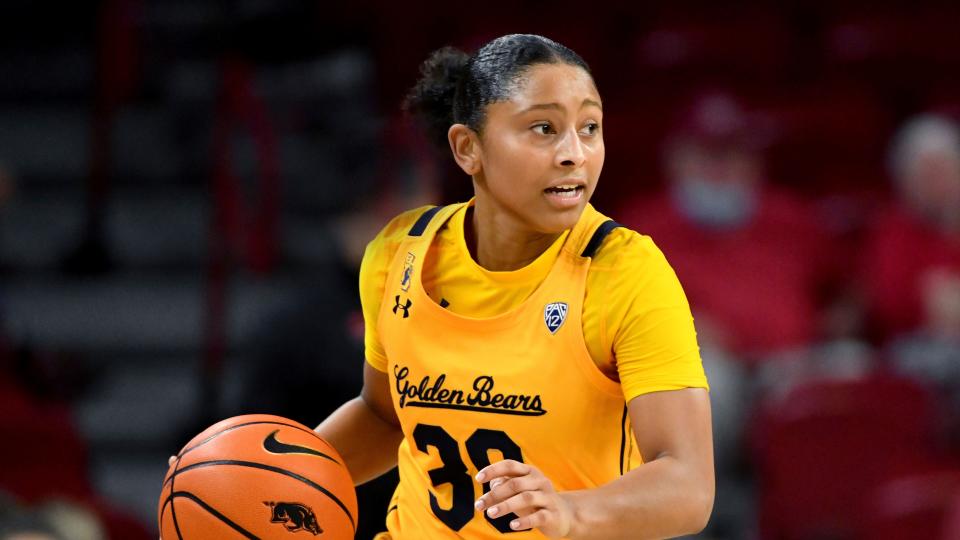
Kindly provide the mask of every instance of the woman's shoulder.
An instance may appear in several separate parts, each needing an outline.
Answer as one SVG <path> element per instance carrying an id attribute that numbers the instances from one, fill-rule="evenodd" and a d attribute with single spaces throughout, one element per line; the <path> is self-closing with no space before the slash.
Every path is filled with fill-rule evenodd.
<path id="1" fill-rule="evenodd" d="M 676 274 L 661 250 L 657 246 L 653 238 L 625 227 L 619 227 L 610 232 L 594 256 L 590 266 L 587 285 L 588 289 L 604 288 L 610 294 L 621 296 L 627 299 L 641 295 L 677 293 L 677 282 Z"/>
<path id="2" fill-rule="evenodd" d="M 407 235 L 418 219 L 427 211 L 433 207 L 433 205 L 427 205 L 404 211 L 392 218 L 381 230 L 374 239 L 374 242 L 379 241 L 387 242 L 398 241 Z"/>
<path id="3" fill-rule="evenodd" d="M 689 309 L 683 292 L 675 273 L 652 237 L 622 226 L 611 231 L 591 261 L 586 285 L 587 291 L 587 302 L 585 309 L 598 309 L 606 314 L 606 325 L 609 331 L 616 335 L 627 317 L 640 317 L 654 309 L 683 307 Z"/>
<path id="4" fill-rule="evenodd" d="M 618 271 L 628 271 L 632 268 L 637 268 L 645 265 L 652 261 L 662 259 L 663 255 L 651 237 L 633 230 L 622 225 L 610 231 L 593 257 L 591 267 L 603 268 L 616 267 Z"/>
<path id="5" fill-rule="evenodd" d="M 363 261 L 361 265 L 361 279 L 366 270 L 382 267 L 390 261 L 402 242 L 417 221 L 431 206 L 423 206 L 402 212 L 391 219 L 367 245 L 364 254 Z"/>

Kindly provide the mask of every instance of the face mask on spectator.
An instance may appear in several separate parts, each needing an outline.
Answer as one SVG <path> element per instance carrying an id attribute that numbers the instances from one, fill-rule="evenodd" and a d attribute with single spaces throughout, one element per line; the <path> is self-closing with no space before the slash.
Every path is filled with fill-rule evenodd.
<path id="1" fill-rule="evenodd" d="M 688 218 L 699 225 L 711 228 L 724 229 L 732 229 L 741 226 L 750 220 L 755 213 L 757 204 L 755 190 L 751 187 L 738 182 L 717 182 L 704 177 L 691 176 L 682 179 L 674 184 L 673 196 L 679 210 Z"/>

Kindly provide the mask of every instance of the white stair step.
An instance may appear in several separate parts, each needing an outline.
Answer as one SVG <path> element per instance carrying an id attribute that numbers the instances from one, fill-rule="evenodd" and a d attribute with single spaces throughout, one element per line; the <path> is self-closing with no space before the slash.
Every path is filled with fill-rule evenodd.
<path id="1" fill-rule="evenodd" d="M 177 436 L 196 414 L 201 400 L 198 360 L 189 365 L 178 358 L 167 364 L 153 364 L 146 366 L 134 363 L 124 366 L 115 366 L 106 372 L 85 397 L 74 406 L 76 424 L 83 437 L 94 445 L 112 444 L 141 445 L 167 441 Z"/>
<path id="2" fill-rule="evenodd" d="M 23 269 L 35 269 L 55 267 L 66 252 L 79 244 L 82 238 L 85 216 L 83 197 L 77 193 L 69 194 L 65 192 L 52 195 L 44 195 L 28 198 L 22 194 L 16 197 L 4 206 L 0 214 L 0 258 L 6 265 Z"/>
<path id="3" fill-rule="evenodd" d="M 0 108 L 0 162 L 4 163 L 21 183 L 29 183 L 41 180 L 55 179 L 59 182 L 78 182 L 85 178 L 89 172 L 91 126 L 90 107 L 50 106 Z"/>

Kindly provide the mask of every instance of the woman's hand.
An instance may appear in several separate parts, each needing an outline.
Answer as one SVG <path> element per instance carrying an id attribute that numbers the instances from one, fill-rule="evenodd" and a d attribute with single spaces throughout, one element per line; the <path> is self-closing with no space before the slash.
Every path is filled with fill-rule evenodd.
<path id="1" fill-rule="evenodd" d="M 575 514 L 571 500 L 555 490 L 550 480 L 536 467 L 513 460 L 503 460 L 482 469 L 476 477 L 480 483 L 490 481 L 490 491 L 479 498 L 474 506 L 493 518 L 513 512 L 519 517 L 511 521 L 510 526 L 512 530 L 538 529 L 546 536 L 552 538 L 562 538 L 568 536 L 572 528 Z"/>

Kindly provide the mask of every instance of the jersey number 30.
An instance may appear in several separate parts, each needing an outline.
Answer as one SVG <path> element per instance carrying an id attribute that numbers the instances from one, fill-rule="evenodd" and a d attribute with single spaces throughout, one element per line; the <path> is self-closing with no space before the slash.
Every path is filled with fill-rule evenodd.
<path id="1" fill-rule="evenodd" d="M 467 467 L 461 458 L 457 441 L 440 426 L 419 424 L 414 428 L 413 437 L 418 449 L 426 454 L 429 447 L 435 447 L 444 466 L 428 471 L 429 477 L 434 487 L 444 484 L 450 484 L 452 489 L 452 506 L 448 509 L 441 508 L 434 493 L 430 492 L 430 504 L 433 512 L 446 526 L 457 532 L 474 517 L 474 480 L 468 473 Z M 502 431 L 483 429 L 478 429 L 464 442 L 467 452 L 476 469 L 480 470 L 490 465 L 489 450 L 496 450 L 502 453 L 504 458 L 522 462 L 521 448 Z M 502 533 L 518 532 L 510 529 L 509 522 L 518 516 L 512 513 L 492 519 L 484 513 L 486 520 Z M 487 493 L 490 488 L 488 482 L 483 484 L 483 492 Z"/>

